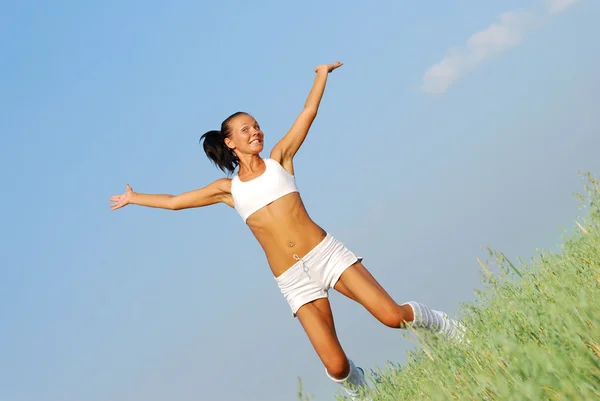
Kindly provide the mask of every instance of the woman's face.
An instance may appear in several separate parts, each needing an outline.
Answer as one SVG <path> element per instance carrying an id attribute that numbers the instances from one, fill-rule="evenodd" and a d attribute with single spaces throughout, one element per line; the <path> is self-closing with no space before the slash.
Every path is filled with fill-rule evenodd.
<path id="1" fill-rule="evenodd" d="M 242 114 L 232 119 L 229 124 L 231 135 L 225 139 L 226 145 L 237 153 L 244 154 L 258 154 L 264 149 L 264 135 L 257 121 L 251 116 L 246 114 Z"/>

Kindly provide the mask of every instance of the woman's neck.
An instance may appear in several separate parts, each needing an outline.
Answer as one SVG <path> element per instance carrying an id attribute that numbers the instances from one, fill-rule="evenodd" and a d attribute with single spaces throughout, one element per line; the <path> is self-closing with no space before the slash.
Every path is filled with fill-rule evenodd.
<path id="1" fill-rule="evenodd" d="M 238 155 L 239 165 L 238 163 L 239 169 L 239 173 L 246 174 L 251 174 L 263 168 L 263 160 L 257 153 L 252 155 L 247 155 L 240 157 Z"/>

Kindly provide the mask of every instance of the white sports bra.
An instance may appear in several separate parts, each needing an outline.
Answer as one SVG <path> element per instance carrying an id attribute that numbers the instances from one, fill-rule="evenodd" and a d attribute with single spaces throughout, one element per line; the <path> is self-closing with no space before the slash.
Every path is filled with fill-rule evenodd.
<path id="1" fill-rule="evenodd" d="M 295 181 L 295 177 L 286 170 L 276 161 L 269 158 L 265 158 L 266 170 L 259 176 L 249 181 L 245 182 L 241 181 L 237 174 L 232 178 L 231 187 L 231 192 L 234 202 L 234 206 L 245 222 L 250 215 L 272 202 L 283 196 L 293 192 L 299 192 Z"/>

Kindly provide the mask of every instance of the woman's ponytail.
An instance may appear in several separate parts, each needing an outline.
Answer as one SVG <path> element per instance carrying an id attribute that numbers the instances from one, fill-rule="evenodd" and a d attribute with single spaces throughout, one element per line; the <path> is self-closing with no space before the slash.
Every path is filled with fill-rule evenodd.
<path id="1" fill-rule="evenodd" d="M 239 160 L 233 151 L 225 144 L 225 140 L 230 134 L 230 130 L 229 123 L 231 119 L 241 114 L 247 114 L 242 112 L 238 112 L 226 118 L 221 125 L 221 130 L 212 130 L 207 132 L 201 136 L 200 141 L 203 141 L 203 147 L 206 154 L 211 161 L 224 172 L 231 174 L 234 172 L 239 163 Z"/>

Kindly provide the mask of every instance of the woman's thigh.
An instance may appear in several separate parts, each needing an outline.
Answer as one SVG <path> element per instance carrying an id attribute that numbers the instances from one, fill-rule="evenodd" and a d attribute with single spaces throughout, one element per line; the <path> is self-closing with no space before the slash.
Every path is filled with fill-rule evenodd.
<path id="1" fill-rule="evenodd" d="M 347 358 L 337 336 L 330 304 L 328 298 L 321 298 L 304 305 L 298 310 L 296 314 L 312 345 L 328 372 L 334 376 L 343 377 L 348 374 L 349 366 Z"/>

